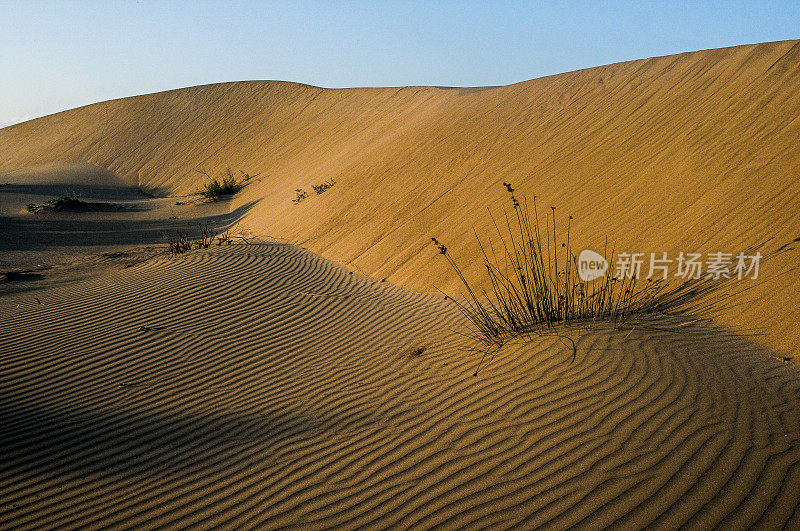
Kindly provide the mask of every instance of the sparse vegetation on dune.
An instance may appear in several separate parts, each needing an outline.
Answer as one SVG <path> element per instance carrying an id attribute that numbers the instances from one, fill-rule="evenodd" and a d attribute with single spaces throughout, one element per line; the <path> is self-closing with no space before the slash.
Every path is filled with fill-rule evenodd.
<path id="1" fill-rule="evenodd" d="M 194 249 L 207 248 L 211 246 L 215 238 L 215 232 L 209 221 L 199 225 L 200 231 L 199 238 L 191 238 L 188 232 L 178 232 L 177 238 L 169 241 L 167 251 L 170 256 L 185 253 Z"/>
<path id="2" fill-rule="evenodd" d="M 317 195 L 320 195 L 335 185 L 335 181 L 331 178 L 318 185 L 312 185 L 313 189 Z"/>
<path id="3" fill-rule="evenodd" d="M 303 190 L 304 189 L 299 189 L 299 188 L 295 190 L 296 194 L 296 197 L 291 201 L 295 204 L 298 204 L 304 200 L 308 197 L 308 193 Z"/>
<path id="4" fill-rule="evenodd" d="M 213 177 L 203 170 L 196 170 L 201 174 L 205 175 L 208 179 L 199 193 L 206 199 L 213 201 L 223 196 L 235 194 L 243 185 L 246 182 L 258 176 L 260 174 L 250 174 L 242 170 L 238 170 L 241 180 L 238 182 L 236 176 L 231 168 L 227 168 L 223 175 Z"/>
<path id="5" fill-rule="evenodd" d="M 238 187 L 234 179 L 223 178 L 222 181 L 214 179 L 204 185 L 205 187 L 202 193 L 203 196 L 208 199 L 215 199 L 224 195 L 230 195 L 236 192 Z"/>
<path id="6" fill-rule="evenodd" d="M 176 238 L 169 241 L 167 245 L 166 253 L 172 256 L 185 253 L 192 250 L 209 248 L 213 245 L 231 245 L 236 237 L 247 244 L 248 237 L 241 234 L 233 236 L 227 232 L 218 233 L 214 230 L 212 222 L 208 221 L 204 223 L 198 223 L 199 231 L 199 237 L 195 238 L 191 237 L 188 232 L 178 232 Z"/>
<path id="7" fill-rule="evenodd" d="M 544 228 L 540 224 L 536 196 L 532 202 L 532 216 L 525 198 L 518 200 L 510 183 L 503 183 L 509 194 L 513 213 L 506 211 L 500 222 L 492 216 L 499 240 L 496 246 L 477 239 L 482 255 L 482 264 L 489 278 L 490 290 L 473 288 L 445 245 L 432 237 L 433 242 L 455 272 L 465 290 L 460 300 L 450 297 L 470 324 L 467 336 L 477 341 L 489 350 L 499 348 L 510 339 L 553 332 L 557 325 L 567 325 L 576 321 L 603 321 L 619 323 L 632 316 L 709 309 L 720 303 L 720 298 L 700 301 L 701 297 L 720 290 L 725 281 L 704 277 L 686 280 L 674 286 L 661 279 L 642 279 L 633 275 L 617 278 L 614 274 L 614 251 L 603 254 L 609 266 L 603 276 L 587 282 L 578 276 L 578 261 L 570 242 L 571 215 L 567 224 L 566 242 L 559 243 L 557 239 L 555 206 L 546 214 Z"/>
<path id="8" fill-rule="evenodd" d="M 39 205 L 32 203 L 26 204 L 26 210 L 31 213 L 51 211 L 60 212 L 76 212 L 88 210 L 91 205 L 84 201 L 80 200 L 77 196 L 70 195 L 68 196 L 61 196 L 57 198 L 49 200 Z"/>
<path id="9" fill-rule="evenodd" d="M 335 180 L 332 178 L 322 182 L 321 184 L 311 186 L 317 196 L 322 194 L 335 185 Z M 300 187 L 295 190 L 295 198 L 291 200 L 295 205 L 300 203 L 309 197 L 309 193 Z"/>

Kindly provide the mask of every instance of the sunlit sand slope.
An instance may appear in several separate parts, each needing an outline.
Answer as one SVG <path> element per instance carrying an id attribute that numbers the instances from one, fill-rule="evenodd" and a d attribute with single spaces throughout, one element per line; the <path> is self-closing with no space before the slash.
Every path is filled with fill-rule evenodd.
<path id="1" fill-rule="evenodd" d="M 703 325 L 673 326 L 661 320 L 622 329 L 570 330 L 577 345 L 576 356 L 556 336 L 510 345 L 473 376 L 477 360 L 451 331 L 463 323 L 445 299 L 414 294 L 360 275 L 291 245 L 222 246 L 169 259 L 155 259 L 101 278 L 57 289 L 7 296 L 0 307 L 0 456 L 0 527 L 222 525 L 233 527 L 447 527 L 616 526 L 800 527 L 800 381 L 797 368 L 769 357 L 752 343 Z"/>
<path id="2" fill-rule="evenodd" d="M 254 204 L 239 225 L 258 233 L 300 242 L 332 259 L 413 289 L 451 288 L 455 278 L 435 256 L 428 239 L 435 234 L 461 259 L 469 277 L 481 281 L 480 263 L 469 260 L 477 251 L 472 231 L 484 234 L 492 228 L 486 208 L 501 198 L 503 181 L 511 181 L 530 196 L 537 194 L 544 209 L 557 205 L 559 233 L 565 228 L 567 215 L 574 216 L 572 237 L 577 246 L 601 247 L 605 237 L 619 249 L 631 252 L 738 252 L 770 239 L 768 249 L 797 245 L 800 208 L 800 44 L 795 40 L 674 55 L 593 68 L 502 87 L 475 90 L 423 87 L 330 90 L 286 82 L 241 82 L 196 87 L 90 105 L 0 130 L 0 171 L 46 163 L 87 162 L 117 174 L 119 179 L 157 194 L 182 194 L 197 190 L 204 179 L 197 169 L 213 173 L 228 167 L 263 173 L 263 180 L 237 195 L 230 207 Z M 747 290 L 719 319 L 728 326 L 761 335 L 764 345 L 793 357 L 800 339 L 800 285 L 796 252 L 774 261 L 762 273 L 763 284 Z M 294 191 L 333 178 L 337 184 L 330 190 L 294 206 Z"/>

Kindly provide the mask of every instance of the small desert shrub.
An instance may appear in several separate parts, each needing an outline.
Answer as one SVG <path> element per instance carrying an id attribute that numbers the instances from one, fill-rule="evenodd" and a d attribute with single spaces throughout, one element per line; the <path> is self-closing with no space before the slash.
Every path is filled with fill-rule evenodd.
<path id="1" fill-rule="evenodd" d="M 199 239 L 192 239 L 187 232 L 178 232 L 176 238 L 168 242 L 167 253 L 171 256 L 184 253 L 194 249 L 207 248 L 211 246 L 215 238 L 215 233 L 210 221 L 202 224 L 197 224 L 200 228 L 200 235 Z"/>
<path id="2" fill-rule="evenodd" d="M 527 201 L 517 199 L 510 183 L 503 183 L 509 195 L 513 212 L 506 211 L 500 222 L 492 216 L 499 240 L 497 248 L 478 239 L 483 266 L 488 276 L 490 290 L 479 290 L 470 284 L 446 247 L 434 237 L 433 242 L 455 272 L 465 290 L 461 300 L 452 299 L 469 322 L 469 330 L 465 335 L 479 342 L 487 349 L 499 348 L 510 338 L 538 335 L 555 330 L 556 325 L 599 320 L 617 323 L 635 315 L 707 309 L 709 303 L 697 302 L 700 296 L 719 290 L 720 284 L 706 277 L 687 280 L 669 288 L 664 280 L 638 279 L 634 276 L 619 279 L 614 276 L 614 251 L 605 257 L 609 266 L 604 276 L 592 281 L 582 281 L 578 275 L 578 261 L 570 246 L 569 235 L 572 216 L 568 221 L 566 243 L 557 242 L 555 206 L 545 216 L 545 227 L 541 227 L 535 195 L 532 202 L 533 212 L 529 211 Z"/>
<path id="3" fill-rule="evenodd" d="M 215 177 L 211 177 L 207 172 L 200 170 L 196 170 L 200 173 L 206 176 L 208 180 L 203 186 L 200 193 L 203 197 L 209 200 L 215 200 L 222 196 L 235 194 L 241 188 L 243 183 L 259 175 L 255 174 L 251 175 L 246 172 L 239 170 L 242 179 L 241 183 L 238 182 L 232 170 L 228 168 L 223 176 Z"/>
<path id="4" fill-rule="evenodd" d="M 40 205 L 36 205 L 33 203 L 26 204 L 26 210 L 33 213 L 37 212 L 52 211 L 60 212 L 67 211 L 75 212 L 89 210 L 90 204 L 79 199 L 75 196 L 69 196 L 63 196 L 46 201 Z"/>
<path id="5" fill-rule="evenodd" d="M 306 192 L 302 189 L 296 189 L 296 197 L 291 201 L 295 204 L 298 204 L 304 200 L 308 197 L 308 193 Z"/>
<path id="6" fill-rule="evenodd" d="M 168 244 L 168 252 L 170 256 L 174 256 L 178 254 L 186 253 L 192 249 L 192 242 L 189 237 L 187 233 L 178 232 L 177 238 L 169 241 Z"/>
<path id="7" fill-rule="evenodd" d="M 75 196 L 62 196 L 55 199 L 47 201 L 44 205 L 56 210 L 66 210 L 81 209 L 86 207 L 87 203 L 79 199 Z"/>
<path id="8" fill-rule="evenodd" d="M 316 194 L 319 195 L 323 193 L 329 189 L 334 186 L 335 182 L 332 177 L 330 180 L 327 180 L 322 183 L 318 185 L 311 185 Z"/>
<path id="9" fill-rule="evenodd" d="M 223 177 L 221 181 L 217 178 L 212 179 L 204 185 L 201 195 L 207 199 L 211 199 L 212 200 L 224 195 L 230 195 L 236 192 L 238 188 L 236 181 L 233 178 Z"/>

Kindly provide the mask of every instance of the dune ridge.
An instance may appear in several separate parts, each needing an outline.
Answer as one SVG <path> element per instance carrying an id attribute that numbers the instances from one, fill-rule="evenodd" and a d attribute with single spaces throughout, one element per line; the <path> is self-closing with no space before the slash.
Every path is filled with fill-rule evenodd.
<path id="1" fill-rule="evenodd" d="M 635 323 L 621 332 L 606 327 L 570 331 L 578 344 L 576 361 L 554 335 L 508 347 L 474 377 L 475 358 L 453 332 L 461 317 L 443 298 L 416 294 L 362 276 L 288 244 L 219 247 L 166 260 L 154 259 L 110 276 L 56 289 L 12 296 L 0 310 L 6 331 L 0 340 L 3 462 L 0 466 L 0 521 L 5 526 L 183 526 L 199 523 L 251 527 L 401 526 L 405 527 L 622 526 L 797 526 L 800 522 L 800 493 L 791 486 L 800 482 L 800 382 L 796 368 L 767 357 L 753 342 L 700 325 L 672 329 L 663 321 Z"/>

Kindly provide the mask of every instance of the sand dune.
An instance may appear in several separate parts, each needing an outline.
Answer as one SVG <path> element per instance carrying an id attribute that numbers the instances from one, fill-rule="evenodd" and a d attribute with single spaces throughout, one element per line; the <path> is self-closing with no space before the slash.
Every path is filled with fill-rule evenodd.
<path id="1" fill-rule="evenodd" d="M 476 361 L 449 329 L 458 325 L 458 315 L 442 298 L 414 294 L 355 273 L 290 245 L 225 246 L 168 260 L 155 259 L 106 277 L 59 289 L 8 298 L 2 308 L 2 481 L 0 519 L 5 526 L 106 525 L 143 526 L 210 524 L 237 526 L 399 526 L 406 527 L 551 526 L 800 526 L 800 381 L 796 368 L 772 359 L 747 339 L 730 337 L 700 323 L 677 332 L 653 330 L 646 322 L 622 332 L 612 329 L 574 330 L 578 359 L 554 337 L 512 345 L 473 378 Z"/>
<path id="2" fill-rule="evenodd" d="M 471 231 L 486 232 L 492 227 L 486 208 L 502 198 L 502 181 L 510 181 L 566 216 L 573 215 L 573 237 L 579 245 L 599 247 L 606 236 L 620 249 L 648 252 L 738 252 L 769 239 L 772 250 L 796 240 L 800 185 L 797 175 L 800 156 L 800 41 L 788 41 L 690 53 L 604 66 L 481 91 L 422 87 L 331 90 L 285 82 L 245 82 L 203 86 L 95 104 L 0 130 L 0 171 L 48 163 L 89 162 L 159 195 L 195 192 L 204 178 L 194 170 L 219 171 L 227 167 L 265 174 L 263 181 L 237 196 L 230 208 L 256 203 L 240 223 L 255 233 L 298 241 L 326 257 L 414 289 L 453 288 L 453 276 L 435 257 L 428 238 L 435 235 L 466 257 L 478 251 Z M 748 291 L 750 296 L 719 318 L 728 326 L 766 333 L 764 345 L 793 357 L 798 343 L 798 275 L 784 273 L 797 263 L 797 255 L 775 262 L 763 277 L 779 279 Z M 324 196 L 293 206 L 294 190 L 333 178 L 338 184 Z M 478 263 L 466 269 L 479 283 L 482 273 Z M 771 318 L 773 310 L 786 318 Z"/>
<path id="3" fill-rule="evenodd" d="M 273 81 L 210 85 L 100 103 L 0 129 L 0 269 L 0 409 L 0 527 L 276 527 L 618 528 L 800 527 L 800 370 L 790 360 L 797 357 L 800 296 L 797 249 L 800 206 L 800 40 L 682 54 L 606 66 L 501 87 L 462 89 L 423 87 L 333 90 Z M 479 358 L 463 335 L 464 317 L 434 287 L 452 291 L 457 280 L 429 243 L 432 235 L 444 241 L 473 281 L 484 285 L 475 236 L 493 231 L 489 211 L 505 200 L 504 180 L 556 210 L 561 234 L 571 214 L 574 247 L 599 247 L 606 237 L 621 251 L 737 252 L 765 242 L 764 251 L 786 250 L 765 264 L 759 280 L 737 285 L 723 307 L 704 315 L 642 318 L 620 326 L 577 324 L 564 330 L 576 349 L 554 334 L 508 344 L 473 377 Z M 177 232 L 205 223 L 258 238 L 167 257 L 162 245 Z M 205 177 L 228 168 L 261 174 L 230 198 L 208 203 L 196 195 Z M 25 212 L 25 205 L 71 193 L 96 206 L 84 212 Z M 294 205 L 295 190 L 328 181 L 334 187 Z"/>

